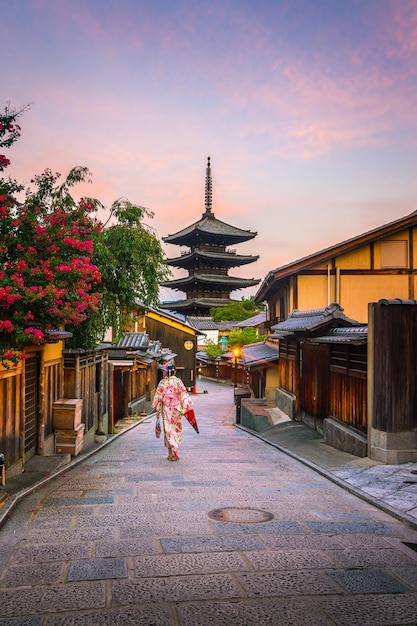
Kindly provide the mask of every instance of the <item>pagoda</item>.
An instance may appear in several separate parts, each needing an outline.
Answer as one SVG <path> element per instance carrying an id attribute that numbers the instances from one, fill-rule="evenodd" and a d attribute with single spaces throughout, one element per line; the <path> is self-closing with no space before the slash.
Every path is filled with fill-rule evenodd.
<path id="1" fill-rule="evenodd" d="M 247 230 L 243 230 L 216 219 L 212 209 L 212 183 L 210 161 L 208 156 L 205 185 L 205 210 L 200 220 L 174 234 L 161 238 L 166 243 L 188 247 L 181 255 L 167 260 L 168 265 L 186 270 L 189 275 L 182 278 L 161 282 L 162 286 L 185 292 L 187 298 L 159 304 L 161 309 L 168 309 L 189 316 L 210 316 L 210 308 L 222 306 L 235 301 L 230 298 L 230 292 L 259 284 L 260 279 L 249 279 L 231 276 L 227 272 L 232 268 L 251 263 L 257 260 L 260 256 L 236 254 L 236 250 L 227 247 L 253 239 L 258 233 Z"/>

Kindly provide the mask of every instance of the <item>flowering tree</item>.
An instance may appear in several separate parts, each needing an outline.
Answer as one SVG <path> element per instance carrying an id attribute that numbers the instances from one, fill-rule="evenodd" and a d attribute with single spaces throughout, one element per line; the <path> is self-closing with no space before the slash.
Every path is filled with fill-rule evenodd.
<path id="1" fill-rule="evenodd" d="M 159 281 L 164 280 L 169 272 L 159 241 L 151 231 L 142 224 L 143 217 L 153 217 L 151 212 L 124 199 L 119 200 L 112 205 L 111 213 L 114 223 L 106 228 L 93 214 L 104 206 L 96 199 L 84 198 L 76 202 L 71 194 L 76 183 L 90 180 L 90 173 L 86 167 L 75 167 L 69 174 L 63 183 L 59 183 L 60 175 L 49 170 L 33 179 L 34 190 L 27 189 L 23 203 L 17 200 L 18 194 L 24 190 L 15 180 L 0 178 L 0 360 L 5 367 L 17 366 L 24 356 L 24 347 L 29 344 L 42 344 L 55 329 L 66 329 L 74 335 L 68 344 L 74 347 L 91 349 L 101 340 L 107 327 L 112 326 L 119 332 L 138 297 L 147 304 L 157 304 Z M 10 148 L 20 135 L 20 127 L 15 123 L 22 111 L 15 112 L 6 108 L 0 119 L 0 148 Z M 5 155 L 0 154 L 0 175 L 11 163 Z"/>
<path id="2" fill-rule="evenodd" d="M 24 347 L 29 344 L 42 344 L 55 329 L 72 329 L 85 320 L 90 312 L 98 309 L 101 295 L 98 288 L 101 278 L 99 270 L 90 260 L 93 249 L 93 236 L 100 232 L 101 226 L 91 215 L 96 208 L 94 204 L 84 199 L 77 204 L 68 201 L 70 187 L 87 177 L 88 172 L 83 168 L 75 168 L 60 187 L 55 189 L 55 195 L 51 193 L 59 177 L 48 170 L 32 181 L 36 186 L 35 192 L 27 190 L 24 204 L 16 200 L 16 192 L 23 188 L 11 179 L 0 179 L 0 359 L 5 367 L 16 366 L 24 357 Z M 19 114 L 6 109 L 4 115 L 0 116 L 0 147 L 10 147 L 19 136 L 19 128 L 15 122 Z M 10 164 L 5 155 L 0 155 L 0 166 L 1 172 Z"/>

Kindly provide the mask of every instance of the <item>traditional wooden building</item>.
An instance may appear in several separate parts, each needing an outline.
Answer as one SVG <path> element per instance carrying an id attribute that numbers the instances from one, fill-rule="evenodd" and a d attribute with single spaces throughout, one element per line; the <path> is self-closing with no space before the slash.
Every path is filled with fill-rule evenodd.
<path id="1" fill-rule="evenodd" d="M 328 407 L 328 398 L 327 389 L 320 390 L 317 386 L 317 380 L 315 389 L 308 385 L 308 391 L 302 392 L 307 389 L 306 382 L 308 376 L 313 380 L 315 370 L 321 368 L 327 372 L 328 368 L 328 357 L 323 355 L 320 363 L 320 351 L 316 350 L 310 361 L 304 360 L 305 353 L 304 349 L 307 343 L 335 328 L 360 326 L 358 322 L 347 317 L 338 303 L 333 303 L 327 307 L 303 311 L 293 310 L 287 319 L 272 327 L 273 332 L 269 337 L 279 340 L 279 368 L 269 370 L 266 382 L 266 397 L 273 400 L 289 414 L 293 419 L 300 419 L 305 414 L 311 415 L 313 419 L 317 417 L 327 417 Z M 328 385 L 327 377 L 319 379 L 322 385 Z"/>
<path id="2" fill-rule="evenodd" d="M 54 454 L 55 448 L 53 417 L 53 403 L 64 395 L 64 376 L 62 352 L 64 339 L 71 334 L 63 331 L 51 331 L 47 336 L 47 342 L 40 346 L 28 346 L 25 350 L 26 358 L 15 367 L 7 369 L 0 365 L 0 453 L 4 455 L 7 477 L 21 473 L 27 461 L 36 454 L 45 455 Z"/>
<path id="3" fill-rule="evenodd" d="M 306 311 L 293 311 L 287 319 L 273 327 L 274 332 L 267 337 L 264 348 L 260 350 L 255 343 L 253 347 L 253 366 L 249 359 L 245 357 L 245 367 L 251 371 L 251 386 L 255 398 L 264 398 L 271 407 L 276 406 L 292 419 L 303 421 L 323 434 L 325 443 L 359 456 L 367 456 L 367 327 L 345 316 L 340 305 L 333 303 L 328 307 Z M 252 416 L 249 421 L 257 430 L 271 426 L 261 410 L 260 425 L 257 417 Z M 252 414 L 254 409 L 259 410 L 259 402 L 246 406 L 246 411 Z M 269 346 L 269 353 L 265 349 L 272 340 L 278 344 Z M 258 391 L 256 387 L 256 375 L 258 375 Z"/>
<path id="4" fill-rule="evenodd" d="M 96 433 L 104 430 L 107 435 L 108 431 L 108 404 L 109 400 L 108 391 L 108 353 L 105 346 L 100 346 L 93 350 L 75 349 L 63 349 L 63 385 L 62 398 L 66 399 L 81 400 L 81 421 L 84 426 L 84 437 L 83 446 L 87 447 L 94 442 Z"/>
<path id="5" fill-rule="evenodd" d="M 204 350 L 207 345 L 217 344 L 222 335 L 219 323 L 215 322 L 211 316 L 186 316 L 186 322 L 199 331 L 197 347 L 198 351 Z"/>
<path id="6" fill-rule="evenodd" d="M 267 379 L 267 371 L 271 372 L 278 367 L 279 356 L 278 341 L 269 339 L 259 342 L 245 345 L 241 347 L 241 353 L 239 361 L 246 372 L 247 376 L 247 385 L 255 398 L 265 398 Z"/>
<path id="7" fill-rule="evenodd" d="M 270 326 L 286 319 L 292 310 L 307 310 L 325 307 L 332 302 L 338 302 L 343 308 L 346 315 L 366 325 L 368 318 L 368 303 L 385 298 L 415 299 L 417 292 L 417 211 L 363 234 L 310 255 L 269 272 L 261 284 L 255 296 L 255 303 L 267 302 L 268 321 Z"/>
<path id="8" fill-rule="evenodd" d="M 267 320 L 265 311 L 263 311 L 251 317 L 241 321 L 235 323 L 233 328 L 242 330 L 246 328 L 254 328 L 257 335 L 265 335 L 267 332 L 266 322 Z"/>
<path id="9" fill-rule="evenodd" d="M 158 363 L 163 361 L 164 354 L 159 341 L 153 341 L 145 331 L 139 332 L 128 332 L 123 335 L 118 342 L 108 347 L 109 363 L 109 432 L 112 432 L 118 422 L 131 415 L 139 414 L 145 409 L 146 405 L 152 398 L 158 382 Z M 174 356 L 169 352 L 168 357 Z"/>
<path id="10" fill-rule="evenodd" d="M 337 448 L 359 456 L 366 456 L 368 451 L 367 431 L 368 415 L 367 395 L 368 391 L 368 326 L 334 327 L 325 335 L 313 338 L 302 346 L 303 377 L 301 397 L 301 411 L 304 419 L 307 423 L 312 420 L 316 429 L 323 432 L 324 442 Z"/>
<path id="11" fill-rule="evenodd" d="M 267 387 L 265 401 L 278 407 L 291 418 L 302 420 L 322 433 L 325 443 L 358 456 L 367 456 L 382 463 L 393 464 L 415 462 L 417 458 L 417 389 L 415 371 L 417 351 L 417 300 L 402 300 L 397 298 L 380 300 L 369 304 L 369 325 L 352 324 L 335 305 L 324 310 L 294 311 L 286 321 L 278 324 L 270 337 L 279 342 L 279 359 L 276 367 L 267 366 L 266 373 Z M 249 402 L 246 412 L 251 414 L 245 423 L 250 429 L 261 430 L 274 424 L 265 417 L 265 412 L 255 413 Z M 256 409 L 263 405 L 254 403 Z"/>
<path id="12" fill-rule="evenodd" d="M 162 352 L 167 351 L 174 354 L 177 372 L 186 387 L 190 390 L 194 388 L 196 381 L 196 366 L 197 338 L 200 332 L 180 317 L 159 308 L 145 305 L 138 301 L 133 312 L 134 321 L 131 328 L 125 330 L 140 332 L 146 332 L 149 338 L 160 343 Z"/>
<path id="13" fill-rule="evenodd" d="M 231 268 L 249 264 L 257 260 L 258 256 L 237 254 L 235 250 L 227 247 L 254 239 L 257 233 L 241 229 L 216 219 L 212 209 L 212 185 L 210 161 L 209 156 L 206 173 L 205 196 L 205 210 L 200 220 L 173 234 L 162 238 L 165 243 L 188 247 L 187 250 L 177 257 L 168 259 L 168 265 L 188 271 L 188 276 L 163 282 L 162 286 L 187 293 L 185 299 L 162 303 L 159 307 L 187 315 L 208 316 L 211 308 L 225 305 L 231 301 L 230 292 L 257 285 L 260 279 L 249 279 L 231 276 L 228 272 Z"/>

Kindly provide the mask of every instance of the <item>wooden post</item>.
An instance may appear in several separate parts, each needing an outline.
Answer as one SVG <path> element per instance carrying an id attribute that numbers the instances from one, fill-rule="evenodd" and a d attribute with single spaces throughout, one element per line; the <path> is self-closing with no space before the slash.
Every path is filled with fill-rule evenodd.
<path id="1" fill-rule="evenodd" d="M 5 486 L 6 483 L 5 468 L 4 454 L 0 454 L 0 462 L 1 482 L 1 486 Z"/>

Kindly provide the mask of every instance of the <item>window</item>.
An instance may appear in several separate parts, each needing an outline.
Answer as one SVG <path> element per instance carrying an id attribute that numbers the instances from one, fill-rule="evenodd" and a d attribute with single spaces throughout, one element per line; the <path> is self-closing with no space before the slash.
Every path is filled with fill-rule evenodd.
<path id="1" fill-rule="evenodd" d="M 408 266 L 407 241 L 403 240 L 387 240 L 381 242 L 381 268 L 405 268 Z"/>

